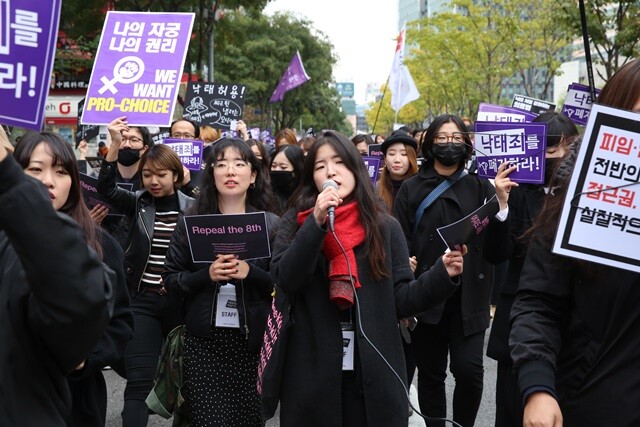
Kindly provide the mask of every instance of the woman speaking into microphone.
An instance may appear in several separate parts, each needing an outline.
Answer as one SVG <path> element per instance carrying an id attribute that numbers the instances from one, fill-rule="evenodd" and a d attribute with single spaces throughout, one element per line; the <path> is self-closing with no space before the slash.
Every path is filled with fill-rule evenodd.
<path id="1" fill-rule="evenodd" d="M 285 213 L 275 241 L 271 269 L 273 278 L 293 303 L 292 311 L 295 323 L 290 332 L 280 394 L 280 418 L 282 426 L 298 426 L 317 419 L 325 426 L 350 426 L 363 425 L 407 426 L 406 372 L 397 320 L 412 316 L 442 301 L 454 292 L 463 266 L 463 253 L 454 251 L 442 256 L 429 270 L 414 280 L 409 264 L 409 256 L 400 225 L 385 210 L 375 193 L 363 161 L 355 147 L 343 134 L 327 130 L 313 145 L 306 158 L 300 186 L 292 197 L 292 208 Z"/>

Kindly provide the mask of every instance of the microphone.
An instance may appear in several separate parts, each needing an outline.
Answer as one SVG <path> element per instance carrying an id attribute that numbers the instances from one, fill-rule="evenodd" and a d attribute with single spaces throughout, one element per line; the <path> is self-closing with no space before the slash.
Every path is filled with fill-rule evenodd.
<path id="1" fill-rule="evenodd" d="M 334 231 L 335 211 L 335 207 L 331 205 L 328 209 L 328 213 L 329 225 L 331 231 Z M 328 180 L 323 183 L 322 188 L 323 191 L 327 188 L 331 187 L 336 189 L 337 191 L 338 187 L 338 186 L 336 182 L 332 180 Z"/>

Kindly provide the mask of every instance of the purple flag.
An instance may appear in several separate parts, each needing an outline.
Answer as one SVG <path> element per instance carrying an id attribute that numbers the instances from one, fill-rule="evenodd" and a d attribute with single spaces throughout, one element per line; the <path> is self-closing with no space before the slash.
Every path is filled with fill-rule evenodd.
<path id="1" fill-rule="evenodd" d="M 129 125 L 154 125 L 167 126 L 171 123 L 194 18 L 194 13 L 170 13 L 112 12 L 107 13 L 87 93 L 82 119 L 84 124 L 107 124 L 117 117 L 126 116 Z"/>
<path id="2" fill-rule="evenodd" d="M 282 100 L 286 92 L 308 81 L 310 78 L 307 74 L 304 68 L 299 52 L 297 51 L 293 57 L 287 69 L 281 78 L 269 102 L 272 103 Z"/>
<path id="3" fill-rule="evenodd" d="M 474 146 L 476 154 L 478 176 L 486 178 L 495 178 L 499 166 L 504 162 L 508 162 L 518 167 L 508 176 L 512 180 L 521 183 L 530 183 L 539 184 L 544 183 L 546 139 L 546 123 L 513 123 L 475 122 Z"/>
<path id="4" fill-rule="evenodd" d="M 39 131 L 42 127 L 46 100 L 48 93 L 55 52 L 58 29 L 61 0 L 0 0 L 0 99 L 5 100 L 0 105 L 0 122 Z"/>

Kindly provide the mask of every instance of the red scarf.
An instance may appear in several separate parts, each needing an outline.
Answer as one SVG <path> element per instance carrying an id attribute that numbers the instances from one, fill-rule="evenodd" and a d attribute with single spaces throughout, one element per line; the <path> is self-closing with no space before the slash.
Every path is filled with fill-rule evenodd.
<path id="1" fill-rule="evenodd" d="M 355 288 L 360 288 L 356 259 L 353 248 L 364 242 L 366 232 L 360 220 L 360 214 L 357 201 L 346 205 L 338 206 L 335 211 L 335 220 L 334 224 L 335 232 L 343 246 L 347 256 L 346 258 L 332 233 L 328 233 L 323 241 L 322 251 L 329 262 L 328 273 L 330 284 L 330 298 L 342 309 L 350 307 L 353 303 L 353 292 L 349 279 L 348 259 L 354 281 Z M 297 214 L 297 222 L 300 226 L 313 211 L 313 208 Z"/>

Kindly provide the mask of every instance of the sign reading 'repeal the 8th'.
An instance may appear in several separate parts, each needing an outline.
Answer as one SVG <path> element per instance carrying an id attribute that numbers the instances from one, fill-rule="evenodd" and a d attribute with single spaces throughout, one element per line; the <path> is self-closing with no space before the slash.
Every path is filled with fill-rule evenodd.
<path id="1" fill-rule="evenodd" d="M 116 118 L 126 115 L 129 125 L 151 125 L 170 126 L 194 19 L 194 13 L 108 12 L 103 29 L 88 89 L 82 117 L 83 124 L 107 124 Z"/>

